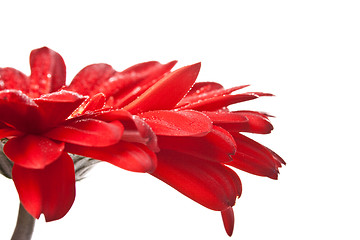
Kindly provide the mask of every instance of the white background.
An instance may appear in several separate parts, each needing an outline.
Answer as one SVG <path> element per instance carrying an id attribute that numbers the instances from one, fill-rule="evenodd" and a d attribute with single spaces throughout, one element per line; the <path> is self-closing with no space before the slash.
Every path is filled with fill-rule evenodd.
<path id="1" fill-rule="evenodd" d="M 239 104 L 235 108 L 267 111 L 277 117 L 272 120 L 275 128 L 271 135 L 253 137 L 278 153 L 289 163 L 282 170 L 278 181 L 254 176 L 238 171 L 243 183 L 243 194 L 234 208 L 236 217 L 234 239 L 359 239 L 360 208 L 359 185 L 359 117 L 360 41 L 360 6 L 358 1 L 307 0 L 297 1 L 282 0 L 221 1 L 150 1 L 59 1 L 55 3 L 48 1 L 1 2 L 0 29 L 0 67 L 15 67 L 29 75 L 28 56 L 32 49 L 47 46 L 59 52 L 66 61 L 69 81 L 85 65 L 97 62 L 107 62 L 119 71 L 138 62 L 153 60 L 165 62 L 175 59 L 179 60 L 178 67 L 200 61 L 202 65 L 199 81 L 218 81 L 227 87 L 244 84 L 252 84 L 249 90 L 275 93 L 276 97 L 259 99 L 245 104 Z M 130 173 L 106 164 L 99 164 L 83 181 L 77 184 L 77 197 L 72 209 L 63 219 L 47 224 L 42 218 L 37 222 L 33 239 L 221 239 L 229 239 L 223 229 L 220 214 L 200 206 L 151 176 L 144 174 Z M 0 238 L 9 240 L 17 217 L 18 197 L 11 180 L 0 177 Z"/>

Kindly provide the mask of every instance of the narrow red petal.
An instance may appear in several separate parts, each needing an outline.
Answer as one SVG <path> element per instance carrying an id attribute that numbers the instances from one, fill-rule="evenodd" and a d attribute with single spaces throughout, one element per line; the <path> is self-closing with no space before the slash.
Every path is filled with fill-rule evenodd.
<path id="1" fill-rule="evenodd" d="M 226 164 L 229 165 L 246 172 L 259 176 L 263 176 L 268 177 L 272 179 L 277 179 L 278 177 L 278 173 L 277 168 L 272 165 L 271 165 L 264 163 L 264 162 L 263 158 L 256 158 L 248 155 L 242 152 L 238 152 L 231 158 L 234 160 Z"/>
<path id="2" fill-rule="evenodd" d="M 275 160 L 278 161 L 278 164 L 279 162 L 281 167 L 281 164 L 286 165 L 286 163 L 278 154 L 271 150 L 272 149 L 267 148 L 267 149 L 272 155 Z"/>
<path id="3" fill-rule="evenodd" d="M 213 210 L 222 211 L 235 204 L 236 198 L 241 194 L 238 187 L 241 186 L 240 180 L 232 170 L 219 163 L 198 159 L 192 156 L 171 151 L 162 150 L 158 155 L 158 165 L 153 175 L 171 186 L 183 194 L 202 205 Z"/>
<path id="4" fill-rule="evenodd" d="M 176 61 L 172 61 L 166 64 L 162 64 L 156 61 L 147 61 L 149 62 L 145 62 L 137 64 L 136 64 L 122 71 L 122 73 L 130 74 L 135 75 L 141 76 L 141 78 L 148 77 L 152 76 L 152 78 L 161 76 L 165 73 L 169 72 L 173 66 L 178 62 Z"/>
<path id="5" fill-rule="evenodd" d="M 257 94 L 253 93 L 241 93 L 243 94 L 231 95 L 227 95 L 217 96 L 191 103 L 187 104 L 188 105 L 179 106 L 180 109 L 191 109 L 201 111 L 215 111 L 236 103 L 247 101 L 255 99 L 259 97 Z"/>
<path id="6" fill-rule="evenodd" d="M 172 109 L 184 96 L 189 90 L 194 83 L 199 73 L 201 64 L 199 63 L 193 65 L 187 66 L 170 73 L 160 80 L 135 100 L 124 108 L 134 114 L 153 110 L 161 110 Z"/>
<path id="7" fill-rule="evenodd" d="M 85 119 L 77 121 L 68 121 L 65 125 L 57 127 L 51 130 L 43 135 L 56 140 L 79 145 L 83 146 L 96 147 L 100 147 L 109 146 L 115 144 L 120 141 L 122 135 L 124 130 L 123 126 L 120 122 L 116 121 L 109 123 L 103 121 L 92 119 Z"/>
<path id="8" fill-rule="evenodd" d="M 28 169 L 15 164 L 14 165 L 12 172 L 13 179 L 19 195 L 21 202 L 27 211 L 35 218 L 39 218 L 42 212 L 45 216 L 46 221 L 51 221 L 59 219 L 66 215 L 73 203 L 75 198 L 75 180 L 74 165 L 72 159 L 66 154 L 62 154 L 56 161 L 42 169 Z"/>
<path id="9" fill-rule="evenodd" d="M 120 143 L 107 147 L 86 147 L 70 144 L 66 144 L 66 150 L 72 153 L 108 162 L 116 166 L 126 170 L 137 172 L 147 172 L 152 173 L 155 169 L 157 164 L 156 155 L 145 146 L 145 145 L 137 143 L 120 142 Z"/>
<path id="10" fill-rule="evenodd" d="M 220 83 L 212 82 L 196 82 L 187 94 L 186 97 L 194 96 L 209 92 L 216 90 L 224 89 L 224 88 Z"/>
<path id="11" fill-rule="evenodd" d="M 222 127 L 227 130 L 233 132 L 247 132 L 265 134 L 270 133 L 273 128 L 272 124 L 270 122 L 266 116 L 262 114 L 257 112 L 247 111 L 238 111 L 236 112 L 204 112 L 213 122 L 215 124 Z"/>
<path id="12" fill-rule="evenodd" d="M 222 218 L 226 232 L 227 232 L 228 236 L 232 236 L 233 231 L 234 227 L 234 221 L 235 221 L 233 209 L 232 207 L 228 207 L 228 208 L 222 211 L 221 212 Z"/>
<path id="13" fill-rule="evenodd" d="M 220 127 L 214 126 L 210 133 L 205 136 L 201 137 L 184 137 L 162 136 L 158 136 L 158 142 L 160 149 L 168 149 L 187 154 L 203 159 L 218 162 L 227 162 L 231 161 L 230 155 L 235 154 L 236 150 L 236 143 L 231 135 L 226 131 Z"/>
<path id="14" fill-rule="evenodd" d="M 247 118 L 248 120 L 248 124 L 247 128 L 246 126 L 243 127 L 239 125 L 239 128 L 235 125 L 233 129 L 229 129 L 229 131 L 252 132 L 251 133 L 267 134 L 270 133 L 273 129 L 273 127 L 268 118 L 263 114 L 258 112 L 250 111 L 237 111 L 232 114 L 241 115 Z"/>
<path id="15" fill-rule="evenodd" d="M 31 69 L 30 82 L 30 93 L 32 97 L 37 97 L 44 94 L 56 91 L 65 85 L 66 77 L 66 67 L 63 58 L 56 52 L 46 47 L 33 50 L 30 55 L 30 65 Z"/>
<path id="16" fill-rule="evenodd" d="M 217 89 L 210 91 L 206 91 L 202 88 L 194 93 L 193 93 L 190 95 L 185 96 L 177 105 L 176 107 L 178 108 L 191 103 L 194 103 L 209 99 L 216 97 L 228 95 L 235 91 L 239 90 L 248 86 L 249 85 L 241 85 L 243 86 L 239 86 L 227 89 Z"/>
<path id="17" fill-rule="evenodd" d="M 141 118 L 145 119 L 146 123 L 149 124 L 152 129 L 157 135 L 174 136 L 203 136 L 210 132 L 212 128 L 212 123 L 210 119 L 204 114 L 200 112 L 192 111 L 151 111 L 143 113 L 139 115 Z"/>
<path id="18" fill-rule="evenodd" d="M 232 157 L 234 161 L 227 163 L 227 164 L 248 172 L 253 174 L 262 176 L 266 176 L 273 179 L 277 179 L 278 172 L 278 168 L 281 167 L 281 163 L 279 161 L 278 156 L 273 154 L 274 153 L 262 145 L 251 139 L 241 134 L 237 133 L 232 133 L 233 136 L 237 144 L 237 153 Z"/>
<path id="19" fill-rule="evenodd" d="M 28 93 L 29 91 L 30 80 L 26 75 L 19 71 L 15 69 L 11 68 L 0 68 L 0 90 L 7 89 L 11 89 L 20 90 L 25 93 Z"/>
<path id="20" fill-rule="evenodd" d="M 94 64 L 87 66 L 80 71 L 74 78 L 68 88 L 65 89 L 77 92 L 81 94 L 86 95 L 92 96 L 99 93 L 99 88 L 102 84 L 110 79 L 116 72 L 110 65 L 106 64 Z"/>
<path id="21" fill-rule="evenodd" d="M 9 139 L 4 146 L 4 152 L 8 157 L 11 160 L 16 164 L 23 167 L 27 168 L 38 169 L 42 169 L 53 162 L 62 154 L 64 147 L 64 143 L 57 143 L 45 137 L 36 135 L 25 135 Z"/>
<path id="22" fill-rule="evenodd" d="M 248 118 L 242 114 L 236 114 L 232 112 L 217 112 L 203 111 L 203 113 L 207 115 L 213 122 L 213 123 L 218 125 L 221 124 L 230 123 L 228 124 L 235 123 L 233 124 L 242 123 L 246 123 L 248 122 Z"/>

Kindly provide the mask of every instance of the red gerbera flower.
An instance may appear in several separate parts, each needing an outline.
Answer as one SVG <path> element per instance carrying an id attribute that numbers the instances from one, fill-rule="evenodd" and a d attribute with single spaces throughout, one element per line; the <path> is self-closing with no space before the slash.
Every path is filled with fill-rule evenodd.
<path id="1" fill-rule="evenodd" d="M 234 216 L 232 208 L 236 200 L 241 194 L 241 182 L 237 174 L 226 165 L 232 166 L 250 173 L 275 179 L 278 177 L 278 168 L 285 163 L 279 156 L 272 151 L 239 132 L 268 133 L 273 129 L 267 114 L 253 111 L 230 111 L 227 107 L 232 104 L 250 100 L 263 96 L 270 96 L 271 94 L 256 92 L 241 93 L 232 95 L 232 93 L 245 87 L 241 86 L 225 90 L 220 84 L 211 82 L 199 83 L 194 84 L 200 69 L 200 63 L 184 67 L 170 73 L 176 61 L 163 65 L 157 62 L 148 62 L 135 65 L 121 72 L 116 71 L 108 64 L 96 64 L 88 66 L 79 72 L 67 89 L 86 95 L 105 94 L 108 106 L 125 109 L 145 120 L 156 134 L 160 151 L 157 152 L 158 164 L 152 175 L 160 179 L 195 201 L 208 208 L 221 212 L 225 228 L 228 235 L 232 234 L 234 223 Z"/>
<path id="2" fill-rule="evenodd" d="M 146 123 L 138 117 L 133 116 L 125 110 L 103 109 L 105 99 L 103 94 L 99 94 L 88 99 L 80 94 L 59 89 L 65 85 L 65 63 L 59 54 L 47 48 L 33 50 L 30 56 L 31 77 L 11 68 L 0 68 L 0 139 L 7 138 L 8 140 L 3 149 L 8 158 L 13 162 L 12 177 L 18 192 L 21 202 L 25 208 L 33 217 L 38 218 L 42 212 L 48 222 L 63 217 L 68 211 L 73 203 L 75 196 L 75 180 L 74 163 L 68 153 L 75 153 L 109 162 L 117 166 L 128 170 L 140 172 L 152 172 L 156 166 L 156 155 L 144 145 L 154 146 L 156 137 Z"/>

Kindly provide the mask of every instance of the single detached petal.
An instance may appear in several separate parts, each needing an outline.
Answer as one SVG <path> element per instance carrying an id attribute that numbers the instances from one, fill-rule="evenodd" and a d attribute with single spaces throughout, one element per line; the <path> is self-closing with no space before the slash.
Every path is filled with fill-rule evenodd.
<path id="1" fill-rule="evenodd" d="M 13 180 L 17 189 L 19 196 L 21 202 L 27 211 L 35 218 L 39 218 L 42 212 L 45 216 L 46 221 L 51 221 L 59 219 L 66 215 L 73 203 L 75 198 L 75 182 L 74 165 L 72 159 L 66 154 L 62 154 L 56 161 L 42 169 L 30 169 L 22 167 L 16 164 L 14 164 L 12 172 Z"/>
<path id="2" fill-rule="evenodd" d="M 115 121 L 110 123 L 94 119 L 82 119 L 84 120 L 73 121 L 69 121 L 64 125 L 55 128 L 51 130 L 43 135 L 59 141 L 85 146 L 94 147 L 102 147 L 111 145 L 115 144 L 120 141 L 122 135 L 124 130 L 123 125 L 119 121 Z"/>
<path id="3" fill-rule="evenodd" d="M 234 219 L 235 221 L 233 209 L 232 207 L 228 207 L 228 208 L 222 211 L 221 212 L 222 218 L 226 232 L 227 232 L 228 236 L 232 236 L 233 231 L 234 227 Z"/>
<path id="4" fill-rule="evenodd" d="M 162 136 L 158 136 L 158 142 L 160 149 L 168 149 L 187 154 L 203 159 L 217 162 L 221 162 L 225 163 L 231 161 L 230 155 L 235 154 L 236 150 L 236 143 L 233 138 L 231 134 L 219 127 L 214 126 L 210 133 L 202 137 L 184 137 Z"/>
<path id="5" fill-rule="evenodd" d="M 219 163 L 198 159 L 192 156 L 172 151 L 164 150 L 157 154 L 158 158 L 158 165 L 153 175 L 171 186 L 186 196 L 204 206 L 213 210 L 220 211 L 227 209 L 229 206 L 233 206 L 237 197 L 241 195 L 241 183 L 236 173 L 229 168 Z"/>
<path id="6" fill-rule="evenodd" d="M 23 167 L 27 168 L 36 169 L 42 169 L 53 162 L 62 154 L 64 147 L 64 143 L 58 143 L 51 140 L 45 137 L 36 135 L 32 135 L 28 134 L 28 135 L 21 136 L 9 139 L 4 146 L 4 152 L 8 157 L 11 160 L 16 164 Z"/>
<path id="7" fill-rule="evenodd" d="M 197 62 L 197 64 L 186 66 L 175 71 L 170 73 L 160 80 L 135 100 L 125 107 L 125 109 L 134 114 L 154 110 L 163 110 L 172 109 L 184 96 L 189 90 L 194 83 L 199 73 L 201 64 Z"/>
<path id="8" fill-rule="evenodd" d="M 19 71 L 15 69 L 11 68 L 0 68 L 0 90 L 7 89 L 11 89 L 20 90 L 25 93 L 28 93 L 29 91 L 30 80 L 29 79 L 26 75 Z"/>
<path id="9" fill-rule="evenodd" d="M 203 136 L 210 132 L 212 128 L 212 123 L 210 119 L 204 114 L 200 112 L 192 111 L 166 111 L 164 110 L 160 111 L 149 111 L 138 115 L 145 120 L 147 124 L 149 124 L 152 129 L 157 135 L 174 136 Z"/>
<path id="10" fill-rule="evenodd" d="M 30 82 L 30 95 L 33 97 L 39 97 L 40 95 L 56 91 L 65 85 L 66 77 L 66 67 L 63 58 L 56 52 L 46 47 L 33 50 L 30 55 L 30 65 L 31 69 Z"/>
<path id="11" fill-rule="evenodd" d="M 66 144 L 66 151 L 83 156 L 89 157 L 100 160 L 108 162 L 116 166 L 126 170 L 137 172 L 153 172 L 155 169 L 157 164 L 156 155 L 151 151 L 144 145 L 139 143 L 120 142 L 120 143 L 107 147 L 85 147 L 77 145 L 71 144 Z"/>
<path id="12" fill-rule="evenodd" d="M 102 84 L 110 79 L 116 72 L 109 64 L 94 64 L 87 66 L 80 71 L 74 78 L 68 88 L 65 89 L 77 92 L 81 94 L 86 95 L 92 96 L 99 93 L 99 88 Z"/>

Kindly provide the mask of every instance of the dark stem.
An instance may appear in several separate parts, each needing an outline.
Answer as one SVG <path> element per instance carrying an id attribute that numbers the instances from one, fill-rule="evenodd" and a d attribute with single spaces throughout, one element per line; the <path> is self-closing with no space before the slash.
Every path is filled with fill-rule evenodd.
<path id="1" fill-rule="evenodd" d="M 35 220 L 25 209 L 21 203 L 20 204 L 18 214 L 18 216 L 16 226 L 12 237 L 11 240 L 30 240 L 32 236 L 33 230 L 34 230 Z"/>

